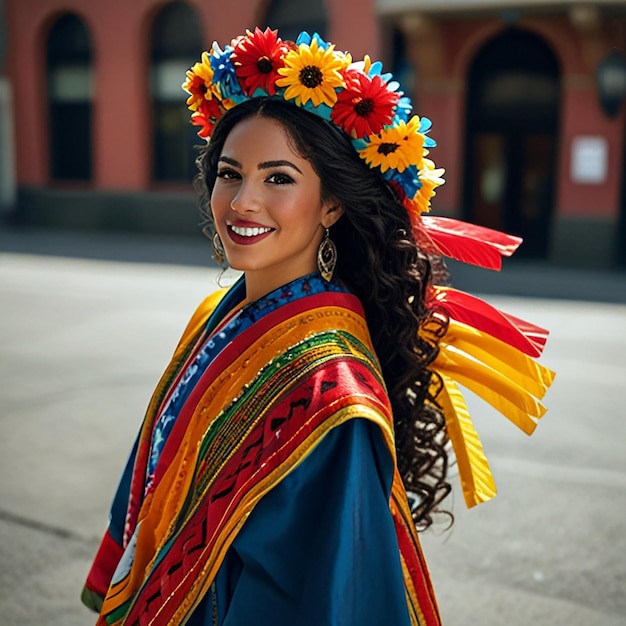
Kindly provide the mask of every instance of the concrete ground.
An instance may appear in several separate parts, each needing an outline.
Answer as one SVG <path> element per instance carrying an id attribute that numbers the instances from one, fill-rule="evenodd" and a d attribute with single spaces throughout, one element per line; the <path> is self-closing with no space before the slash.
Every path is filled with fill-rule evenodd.
<path id="1" fill-rule="evenodd" d="M 192 309 L 216 283 L 204 241 L 141 240 L 42 233 L 0 233 L 0 623 L 4 626 L 87 626 L 96 620 L 79 602 L 80 589 L 105 525 L 108 506 L 120 472 L 153 387 Z M 626 377 L 626 316 L 624 275 L 534 271 L 521 265 L 486 298 L 506 310 L 553 330 L 542 361 L 559 373 L 546 399 L 549 411 L 531 439 L 475 399 L 469 403 L 501 493 L 493 501 L 466 512 L 457 484 L 449 504 L 457 518 L 451 530 L 445 530 L 445 520 L 422 536 L 446 626 L 619 626 L 626 624 L 626 427 L 623 390 Z M 525 287 L 528 297 L 505 295 L 507 285 Z M 546 298 L 541 289 L 556 285 L 565 290 Z M 562 285 L 566 275 L 577 290 Z"/>

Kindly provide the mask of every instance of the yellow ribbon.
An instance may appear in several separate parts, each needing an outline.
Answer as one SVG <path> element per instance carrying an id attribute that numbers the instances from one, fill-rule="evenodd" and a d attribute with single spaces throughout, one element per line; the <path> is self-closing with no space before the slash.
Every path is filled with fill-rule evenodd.
<path id="1" fill-rule="evenodd" d="M 443 386 L 438 392 L 437 399 L 443 411 L 450 440 L 455 453 L 464 497 L 468 508 L 490 499 L 496 494 L 495 483 L 479 437 L 458 384 L 474 392 L 527 434 L 531 434 L 547 409 L 539 402 L 556 376 L 553 372 L 519 350 L 500 340 L 456 320 L 450 320 L 448 329 L 440 344 L 440 351 L 431 368 L 441 377 Z"/>

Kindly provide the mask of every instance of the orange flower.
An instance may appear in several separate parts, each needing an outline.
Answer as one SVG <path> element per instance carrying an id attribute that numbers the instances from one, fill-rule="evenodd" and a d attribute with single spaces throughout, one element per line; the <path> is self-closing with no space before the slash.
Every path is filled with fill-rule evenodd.
<path id="1" fill-rule="evenodd" d="M 215 87 L 213 81 L 214 70 L 211 68 L 209 55 L 207 51 L 203 52 L 201 62 L 195 63 L 191 69 L 186 72 L 187 80 L 183 83 L 182 88 L 190 95 L 186 102 L 188 108 L 192 111 L 197 111 L 204 101 L 212 99 Z"/>

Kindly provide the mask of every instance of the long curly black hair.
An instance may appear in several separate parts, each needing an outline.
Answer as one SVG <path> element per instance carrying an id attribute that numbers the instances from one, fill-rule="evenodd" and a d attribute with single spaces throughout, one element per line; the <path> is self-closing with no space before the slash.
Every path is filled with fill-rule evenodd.
<path id="1" fill-rule="evenodd" d="M 215 232 L 210 207 L 210 196 L 216 180 L 217 164 L 226 138 L 236 124 L 256 114 L 276 120 L 285 128 L 295 151 L 310 162 L 321 180 L 323 201 L 332 198 L 341 202 L 345 213 L 331 229 L 331 237 L 337 246 L 338 260 L 335 274 L 360 300 L 364 308 L 374 347 L 381 364 L 393 411 L 398 467 L 411 501 L 414 521 L 420 530 L 430 526 L 441 502 L 451 489 L 447 480 L 448 460 L 446 447 L 448 442 L 444 418 L 436 402 L 437 381 L 429 368 L 438 351 L 438 341 L 445 331 L 446 320 L 425 305 L 426 295 L 432 272 L 431 260 L 417 246 L 411 235 L 411 225 L 407 212 L 385 180 L 361 160 L 344 132 L 312 114 L 284 101 L 267 98 L 256 98 L 238 105 L 226 113 L 215 126 L 209 144 L 201 150 L 197 161 L 199 172 L 193 184 L 198 192 L 204 233 L 211 238 Z"/>

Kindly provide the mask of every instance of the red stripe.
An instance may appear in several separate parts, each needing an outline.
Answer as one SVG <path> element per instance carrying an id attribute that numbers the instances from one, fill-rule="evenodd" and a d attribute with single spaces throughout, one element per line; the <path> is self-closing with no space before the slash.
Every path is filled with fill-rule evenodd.
<path id="1" fill-rule="evenodd" d="M 401 512 L 397 511 L 394 515 L 394 521 L 400 549 L 410 573 L 413 584 L 416 592 L 419 609 L 425 620 L 420 626 L 441 626 L 441 620 L 427 565 L 425 561 L 417 540 L 413 537 L 415 530 L 413 526 L 409 529 L 408 524 L 413 524 L 412 519 L 404 519 Z"/>
<path id="2" fill-rule="evenodd" d="M 197 383 L 178 416 L 160 456 L 153 480 L 153 489 L 157 485 L 172 460 L 175 456 L 186 431 L 193 412 L 193 408 L 216 375 L 226 370 L 238 355 L 276 325 L 309 309 L 332 305 L 345 308 L 363 317 L 364 313 L 360 301 L 351 294 L 325 292 L 304 297 L 287 304 L 266 315 L 243 332 L 215 358 Z M 150 436 L 142 435 L 136 458 L 130 490 L 128 521 L 125 537 L 129 538 L 132 534 L 144 495 L 146 471 L 152 436 L 152 432 Z M 189 363 L 187 358 L 184 363 L 178 364 L 174 378 L 165 395 L 170 397 Z M 202 332 L 195 340 L 191 353 L 196 355 L 208 338 Z M 160 414 L 164 402 L 145 418 L 145 423 L 153 424 Z M 220 322 L 218 329 L 224 327 Z"/>
<path id="3" fill-rule="evenodd" d="M 148 582 L 141 590 L 127 619 L 128 623 L 148 621 L 159 611 L 159 623 L 168 623 L 177 609 L 183 602 L 197 578 L 197 574 L 207 562 L 210 551 L 215 549 L 217 544 L 223 545 L 227 538 L 220 534 L 224 519 L 229 519 L 250 489 L 275 469 L 282 466 L 328 417 L 344 406 L 353 405 L 355 393 L 359 396 L 359 402 L 370 404 L 387 413 L 386 396 L 378 381 L 364 364 L 357 361 L 343 359 L 336 362 L 324 365 L 323 369 L 313 373 L 298 385 L 298 390 L 282 401 L 250 433 L 220 473 L 220 477 L 211 487 L 193 516 L 189 519 L 164 558 L 150 575 Z M 342 384 L 321 393 L 323 380 L 340 380 Z M 311 398 L 310 404 L 304 408 L 293 404 L 301 397 Z M 290 416 L 272 431 L 273 421 Z M 378 389 L 377 399 L 372 396 L 372 389 Z M 249 444 L 259 441 L 258 450 Z M 227 492 L 223 497 L 215 498 L 221 492 Z"/>
<path id="4" fill-rule="evenodd" d="M 193 389 L 179 413 L 162 451 L 154 478 L 155 487 L 177 453 L 195 408 L 208 387 L 212 384 L 217 376 L 227 370 L 234 360 L 257 340 L 280 324 L 289 319 L 312 309 L 330 305 L 347 309 L 363 317 L 361 303 L 351 294 L 324 293 L 307 296 L 280 308 L 268 314 L 241 333 L 217 355 L 195 385 Z"/>
<path id="5" fill-rule="evenodd" d="M 442 306 L 452 318 L 480 331 L 488 334 L 532 357 L 540 357 L 547 332 L 539 327 L 509 315 L 505 314 L 483 300 L 469 294 L 447 287 L 438 287 L 430 294 L 429 305 L 433 306 L 438 305 Z M 543 342 L 539 345 L 540 335 L 544 334 Z"/>
<path id="6" fill-rule="evenodd" d="M 113 539 L 108 530 L 104 535 L 97 553 L 95 557 L 90 571 L 86 580 L 86 587 L 90 590 L 95 592 L 104 598 L 108 590 L 111 579 L 123 554 L 123 548 Z"/>

